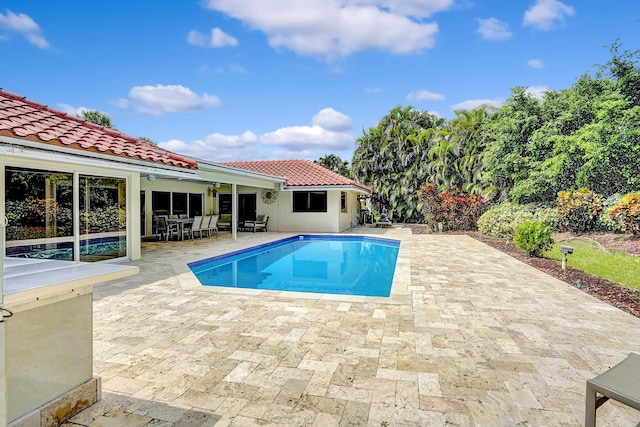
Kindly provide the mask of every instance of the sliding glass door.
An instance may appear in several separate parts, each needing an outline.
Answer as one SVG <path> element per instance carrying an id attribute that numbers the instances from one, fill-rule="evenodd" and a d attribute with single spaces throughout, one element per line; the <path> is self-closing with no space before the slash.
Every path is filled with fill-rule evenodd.
<path id="1" fill-rule="evenodd" d="M 95 176 L 22 168 L 6 167 L 5 172 L 5 210 L 8 223 L 6 230 L 6 256 L 68 260 L 96 261 L 126 256 L 127 213 L 126 208 L 126 180 L 122 178 Z"/>

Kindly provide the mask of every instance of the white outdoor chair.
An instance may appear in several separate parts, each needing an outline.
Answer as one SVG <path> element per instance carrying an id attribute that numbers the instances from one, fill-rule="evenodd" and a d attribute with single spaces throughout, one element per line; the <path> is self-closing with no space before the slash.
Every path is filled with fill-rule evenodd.
<path id="1" fill-rule="evenodd" d="M 218 235 L 218 231 L 217 224 L 219 217 L 219 215 L 211 215 L 210 218 L 209 225 L 208 223 L 207 229 L 210 238 L 211 237 L 213 232 L 216 236 Z"/>
<path id="2" fill-rule="evenodd" d="M 201 238 L 202 240 L 203 224 L 205 218 L 202 216 L 196 216 L 195 215 L 193 224 L 191 230 L 191 235 L 192 239 L 195 239 L 195 233 L 199 233 L 200 240 Z"/>

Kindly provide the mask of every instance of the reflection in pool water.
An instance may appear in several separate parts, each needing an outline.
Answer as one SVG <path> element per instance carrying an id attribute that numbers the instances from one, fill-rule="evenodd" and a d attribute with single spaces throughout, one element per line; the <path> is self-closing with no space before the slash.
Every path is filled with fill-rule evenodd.
<path id="1" fill-rule="evenodd" d="M 214 286 L 321 293 L 372 296 L 389 296 L 393 278 L 400 242 L 396 240 L 353 236 L 300 235 L 259 246 L 191 263 L 189 267 L 203 285 Z"/>

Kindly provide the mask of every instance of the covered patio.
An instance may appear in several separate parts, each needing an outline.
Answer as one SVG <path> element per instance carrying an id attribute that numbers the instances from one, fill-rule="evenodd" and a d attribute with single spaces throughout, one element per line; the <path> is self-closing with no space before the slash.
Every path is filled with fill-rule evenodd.
<path id="1" fill-rule="evenodd" d="M 464 235 L 411 235 L 407 229 L 358 229 L 351 232 L 403 239 L 391 298 L 344 296 L 200 287 L 185 263 L 291 235 L 287 233 L 241 233 L 235 241 L 225 232 L 218 238 L 189 241 L 143 243 L 142 258 L 126 264 L 140 266 L 139 275 L 94 286 L 94 371 L 102 378 L 102 400 L 70 420 L 71 425 L 332 426 L 557 425 L 576 426 L 583 425 L 586 381 L 640 348 L 640 320 Z M 598 426 L 636 425 L 640 419 L 640 413 L 612 401 L 598 409 Z"/>

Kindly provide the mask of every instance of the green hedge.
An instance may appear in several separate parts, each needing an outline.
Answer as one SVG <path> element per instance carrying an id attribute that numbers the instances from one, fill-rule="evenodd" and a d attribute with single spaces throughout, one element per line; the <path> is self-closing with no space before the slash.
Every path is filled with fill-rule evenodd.
<path id="1" fill-rule="evenodd" d="M 506 203 L 492 207 L 477 220 L 478 230 L 483 234 L 501 238 L 507 238 L 513 236 L 517 227 L 525 221 L 536 221 L 551 229 L 555 229 L 557 222 L 556 210 L 552 208 L 535 205 L 521 205 L 510 203 Z"/>

